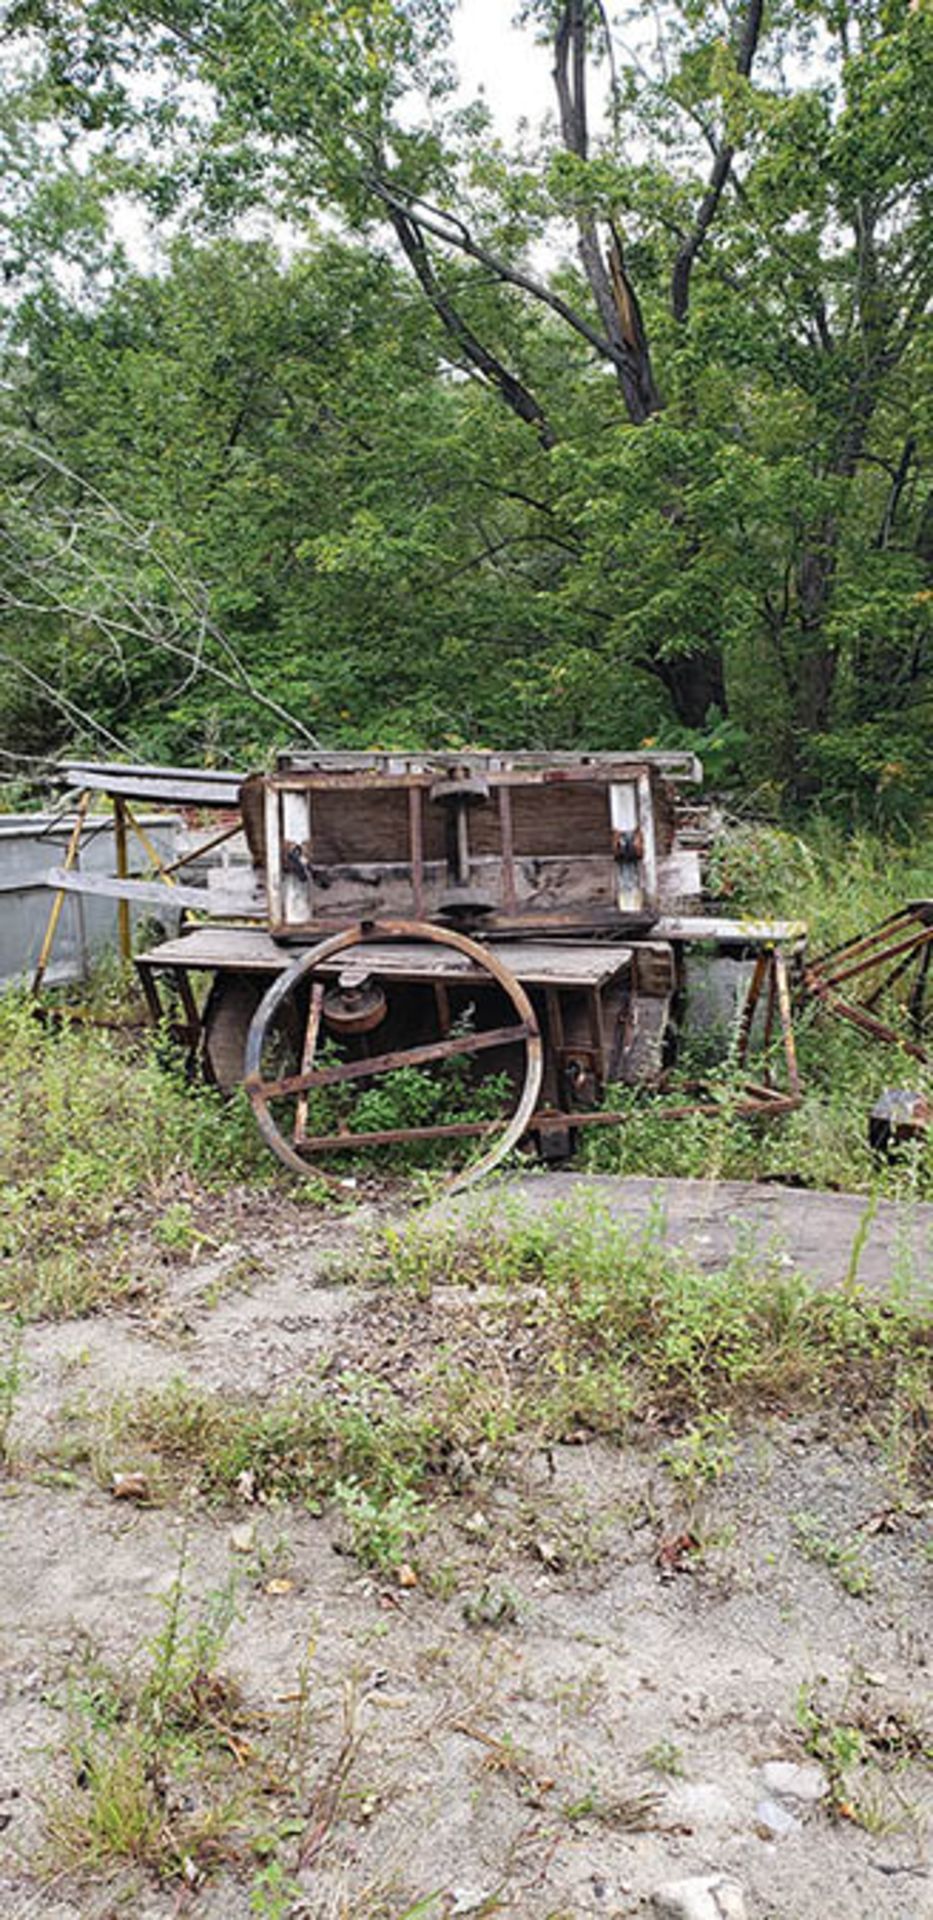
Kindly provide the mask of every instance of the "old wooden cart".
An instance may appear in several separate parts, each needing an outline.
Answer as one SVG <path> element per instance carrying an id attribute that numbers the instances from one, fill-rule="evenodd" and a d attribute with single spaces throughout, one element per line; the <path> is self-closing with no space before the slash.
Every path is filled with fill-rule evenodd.
<path id="1" fill-rule="evenodd" d="M 191 1054 L 224 1090 L 244 1081 L 264 1137 L 285 1165 L 303 1173 L 317 1156 L 412 1141 L 478 1139 L 483 1151 L 459 1178 L 475 1179 L 521 1139 L 530 1137 L 548 1156 L 566 1152 L 582 1126 L 619 1124 L 620 1114 L 604 1104 L 607 1087 L 662 1084 L 674 1050 L 690 951 L 699 943 L 746 963 L 732 1044 L 744 1065 L 755 1033 L 764 1042 L 761 1072 L 742 1091 L 745 1110 L 778 1112 L 798 1097 L 787 971 L 803 945 L 801 925 L 710 920 L 699 909 L 698 766 L 691 754 L 282 755 L 274 772 L 245 781 L 240 799 L 257 880 L 253 909 L 264 925 L 203 925 L 136 957 L 153 1019 L 166 1017 L 161 991 L 171 982 L 182 1010 L 181 1026 Z M 772 1084 L 775 1059 L 783 1065 L 784 1085 Z"/>

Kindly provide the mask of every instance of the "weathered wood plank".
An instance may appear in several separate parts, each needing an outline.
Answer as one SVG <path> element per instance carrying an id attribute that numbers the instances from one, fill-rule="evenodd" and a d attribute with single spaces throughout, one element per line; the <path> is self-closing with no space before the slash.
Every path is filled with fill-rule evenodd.
<path id="1" fill-rule="evenodd" d="M 174 806 L 184 806 L 237 809 L 240 784 L 245 776 L 233 770 L 210 770 L 121 763 L 99 763 L 68 760 L 59 764 L 60 784 L 146 802 L 166 802 Z"/>
<path id="2" fill-rule="evenodd" d="M 179 884 L 171 885 L 164 882 L 127 879 L 53 867 L 47 874 L 45 884 L 54 890 L 114 899 L 139 904 L 155 904 L 166 908 L 191 907 L 207 912 L 211 910 L 211 900 L 207 889 L 189 887 Z"/>
<path id="3" fill-rule="evenodd" d="M 203 926 L 137 956 L 137 964 L 162 968 L 181 966 L 193 971 L 227 971 L 277 974 L 293 963 L 299 949 L 281 946 L 259 930 Z M 625 945 L 532 942 L 487 943 L 525 985 L 563 984 L 584 987 L 604 985 L 629 967 L 632 949 Z M 325 962 L 320 971 L 331 976 L 339 975 L 351 957 L 364 957 L 374 973 L 401 979 L 457 978 L 472 982 L 489 978 L 460 953 L 406 942 L 369 943 Z"/>
<path id="4" fill-rule="evenodd" d="M 726 946 L 753 946 L 766 943 L 792 945 L 805 939 L 807 928 L 805 922 L 789 920 L 736 919 L 712 916 L 662 916 L 652 926 L 652 938 L 676 941 L 709 941 Z"/>

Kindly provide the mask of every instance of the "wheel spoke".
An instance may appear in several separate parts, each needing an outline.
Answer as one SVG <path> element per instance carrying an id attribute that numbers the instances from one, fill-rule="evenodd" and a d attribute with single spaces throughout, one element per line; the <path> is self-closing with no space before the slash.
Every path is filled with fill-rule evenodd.
<path id="1" fill-rule="evenodd" d="M 404 1067 L 416 1067 L 435 1061 L 521 1042 L 530 1037 L 531 1030 L 527 1022 L 518 1022 L 510 1026 L 477 1032 L 371 1057 L 344 1062 L 334 1066 L 284 1077 L 275 1082 L 262 1082 L 258 1089 L 267 1100 L 334 1085 L 356 1079 L 372 1077 Z"/>
<path id="2" fill-rule="evenodd" d="M 426 1123 L 422 1125 L 355 1132 L 344 1131 L 334 1134 L 303 1137 L 298 1150 L 309 1154 L 335 1150 L 419 1142 L 430 1139 L 456 1139 L 485 1136 L 494 1132 L 503 1125 L 500 1117 L 483 1121 L 447 1123 Z"/>

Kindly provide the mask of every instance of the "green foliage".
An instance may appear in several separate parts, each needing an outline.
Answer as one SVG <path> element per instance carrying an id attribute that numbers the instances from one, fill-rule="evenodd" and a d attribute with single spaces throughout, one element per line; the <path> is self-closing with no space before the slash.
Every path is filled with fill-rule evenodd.
<path id="1" fill-rule="evenodd" d="M 235 1401 L 195 1390 L 180 1380 L 154 1393 L 113 1404 L 99 1467 L 105 1478 L 115 1456 L 159 1464 L 171 1484 L 184 1484 L 191 1474 L 207 1496 L 230 1498 L 248 1484 L 252 1499 L 300 1499 L 313 1506 L 341 1490 L 340 1498 L 361 1542 L 376 1541 L 383 1512 L 386 1541 L 416 1528 L 415 1503 L 407 1497 L 424 1482 L 430 1466 L 431 1425 L 408 1415 L 401 1400 L 366 1376 L 343 1376 L 336 1399 L 307 1390 L 262 1405 Z"/>
<path id="2" fill-rule="evenodd" d="M 397 1570 L 406 1559 L 423 1524 L 420 1497 L 409 1487 L 380 1501 L 353 1482 L 340 1481 L 334 1487 L 334 1499 L 349 1526 L 352 1551 L 362 1563 L 386 1571 Z"/>
<path id="3" fill-rule="evenodd" d="M 5 267 L 12 288 L 3 396 L 0 743 L 11 753 L 75 744 L 154 757 L 256 759 L 301 729 L 331 745 L 499 744 L 572 747 L 696 743 L 732 790 L 765 784 L 775 803 L 809 801 L 897 829 L 930 806 L 931 591 L 928 88 L 933 31 L 927 6 L 769 12 L 749 75 L 699 11 L 661 6 L 648 63 L 617 47 L 615 92 L 585 156 L 549 130 L 509 151 L 482 109 L 453 101 L 447 0 L 317 7 L 312 24 L 293 8 L 167 5 L 156 17 L 125 0 L 62 6 L 18 0 L 0 141 L 13 182 Z M 594 221 L 599 254 L 613 221 L 649 341 L 659 406 L 634 426 L 598 342 L 605 319 L 564 242 L 567 219 Z M 688 313 L 672 313 L 673 264 L 708 190 L 708 157 L 696 125 L 735 149 L 734 173 L 694 259 Z M 185 210 L 157 272 L 130 271 L 107 226 L 117 194 L 148 210 L 154 244 Z M 233 235 L 236 218 L 257 206 L 289 223 L 289 257 Z M 404 218 L 432 218 L 418 280 Z M 592 74 L 608 77 L 598 10 L 588 10 Z M 76 171 L 65 133 L 94 133 L 94 164 Z M 558 9 L 526 8 L 525 27 L 553 41 Z M 537 291 L 531 264 L 542 238 L 549 263 Z M 502 407 L 519 390 L 538 411 Z"/>
<path id="4" fill-rule="evenodd" d="M 741 915 L 743 910 L 774 911 L 775 899 L 799 898 L 804 888 L 812 889 L 817 878 L 817 865 L 814 853 L 803 838 L 766 824 L 739 825 L 723 833 L 714 844 L 706 870 L 706 889 L 712 901 L 722 904 L 725 911 Z"/>
<path id="5" fill-rule="evenodd" d="M 2 1325 L 0 1348 L 0 1467 L 8 1466 L 11 1458 L 10 1432 L 23 1379 L 22 1338 L 22 1325 L 18 1316 Z"/>
<path id="6" fill-rule="evenodd" d="M 676 1074 L 687 1080 L 699 1073 L 715 1112 L 670 1120 L 658 1096 L 621 1088 L 610 1089 L 606 1100 L 625 1116 L 619 1129 L 594 1129 L 581 1148 L 584 1163 L 595 1170 L 677 1177 L 781 1180 L 795 1185 L 886 1194 L 907 1203 L 933 1195 L 933 1141 L 920 1139 L 892 1161 L 882 1163 L 868 1148 L 868 1114 L 884 1087 L 904 1082 L 922 1093 L 931 1089 L 931 1069 L 871 1040 L 821 1011 L 812 1001 L 797 1007 L 795 1023 L 802 1087 L 801 1106 L 777 1119 L 739 1116 L 734 1110 L 742 1097 L 743 1080 L 729 1060 L 735 1031 L 699 1035 L 689 1027 L 683 1036 Z M 847 836 L 829 818 L 813 816 L 804 836 L 764 824 L 729 826 L 712 852 L 707 883 L 729 914 L 799 919 L 808 927 L 808 951 L 812 957 L 869 930 L 908 901 L 933 896 L 933 868 L 924 839 L 892 842 L 864 832 Z M 903 981 L 879 1008 L 906 1034 L 909 1030 Z M 673 1105 L 689 1097 L 677 1092 L 675 1075 Z"/>
<path id="7" fill-rule="evenodd" d="M 308 1101 L 306 1132 L 313 1135 L 344 1131 L 353 1134 L 496 1120 L 514 1105 L 514 1089 L 507 1073 L 499 1073 L 477 1078 L 470 1072 L 471 1062 L 455 1054 L 432 1070 L 399 1066 L 362 1090 L 349 1086 L 312 1091 Z M 356 1162 L 377 1167 L 449 1166 L 456 1163 L 459 1143 L 449 1139 L 417 1144 L 408 1143 L 360 1149 L 353 1155 Z M 340 1050 L 329 1040 L 317 1052 L 321 1067 L 335 1064 Z M 477 1151 L 474 1139 L 460 1144 L 460 1152 Z"/>
<path id="8" fill-rule="evenodd" d="M 869 1592 L 871 1587 L 871 1574 L 864 1558 L 861 1541 L 841 1541 L 834 1538 L 816 1516 L 805 1512 L 794 1515 L 792 1519 L 796 1544 L 806 1557 L 826 1566 L 851 1597 L 862 1598 Z"/>
<path id="9" fill-rule="evenodd" d="M 161 1041 L 152 1034 L 132 1037 L 65 1019 L 58 1025 L 41 1023 L 29 1001 L 11 993 L 0 997 L 0 1054 L 4 1097 L 0 1106 L 0 1178 L 6 1198 L 0 1236 L 3 1264 L 0 1297 L 6 1308 L 27 1317 L 72 1315 L 127 1298 L 144 1285 L 130 1234 L 133 1204 L 158 1217 L 156 1235 L 168 1249 L 199 1244 L 187 1201 L 171 1198 L 173 1185 L 181 1178 L 206 1194 L 271 1172 L 246 1100 L 226 1105 L 210 1089 L 186 1082 L 179 1061 L 163 1059 Z"/>

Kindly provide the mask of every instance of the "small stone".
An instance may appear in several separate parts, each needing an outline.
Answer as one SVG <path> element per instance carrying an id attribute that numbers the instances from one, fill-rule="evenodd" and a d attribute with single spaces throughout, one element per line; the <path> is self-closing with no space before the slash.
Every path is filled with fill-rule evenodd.
<path id="1" fill-rule="evenodd" d="M 478 1510 L 467 1517 L 463 1524 L 463 1531 L 474 1537 L 480 1537 L 486 1534 L 489 1528 L 489 1523 L 485 1514 Z"/>
<path id="2" fill-rule="evenodd" d="M 398 1584 L 401 1588 L 410 1589 L 417 1587 L 419 1583 L 418 1573 L 410 1563 L 405 1562 L 398 1567 L 397 1578 Z"/>
<path id="3" fill-rule="evenodd" d="M 771 1799 L 764 1799 L 757 1804 L 755 1817 L 758 1830 L 763 1838 L 781 1838 L 799 1829 L 800 1823 L 796 1817 L 776 1801 Z"/>
<path id="4" fill-rule="evenodd" d="M 240 1554 L 248 1554 L 252 1552 L 255 1546 L 256 1538 L 256 1528 L 254 1523 L 245 1523 L 232 1528 L 229 1538 L 231 1549 Z"/>
<path id="5" fill-rule="evenodd" d="M 761 1769 L 761 1778 L 769 1794 L 779 1799 L 787 1799 L 814 1805 L 825 1796 L 828 1790 L 828 1781 L 825 1773 L 820 1766 L 776 1760 L 764 1764 Z"/>
<path id="6" fill-rule="evenodd" d="M 111 1494 L 114 1499 L 148 1503 L 151 1497 L 151 1490 L 146 1475 L 140 1472 L 115 1473 L 111 1485 Z"/>
<path id="7" fill-rule="evenodd" d="M 265 1585 L 263 1590 L 268 1596 L 279 1597 L 292 1593 L 295 1585 L 294 1581 L 286 1577 L 277 1577 L 269 1580 Z"/>
<path id="8" fill-rule="evenodd" d="M 652 1900 L 655 1913 L 663 1920 L 746 1920 L 746 1909 L 743 1891 L 737 1882 L 720 1875 L 687 1878 L 666 1883 L 655 1891 Z"/>

